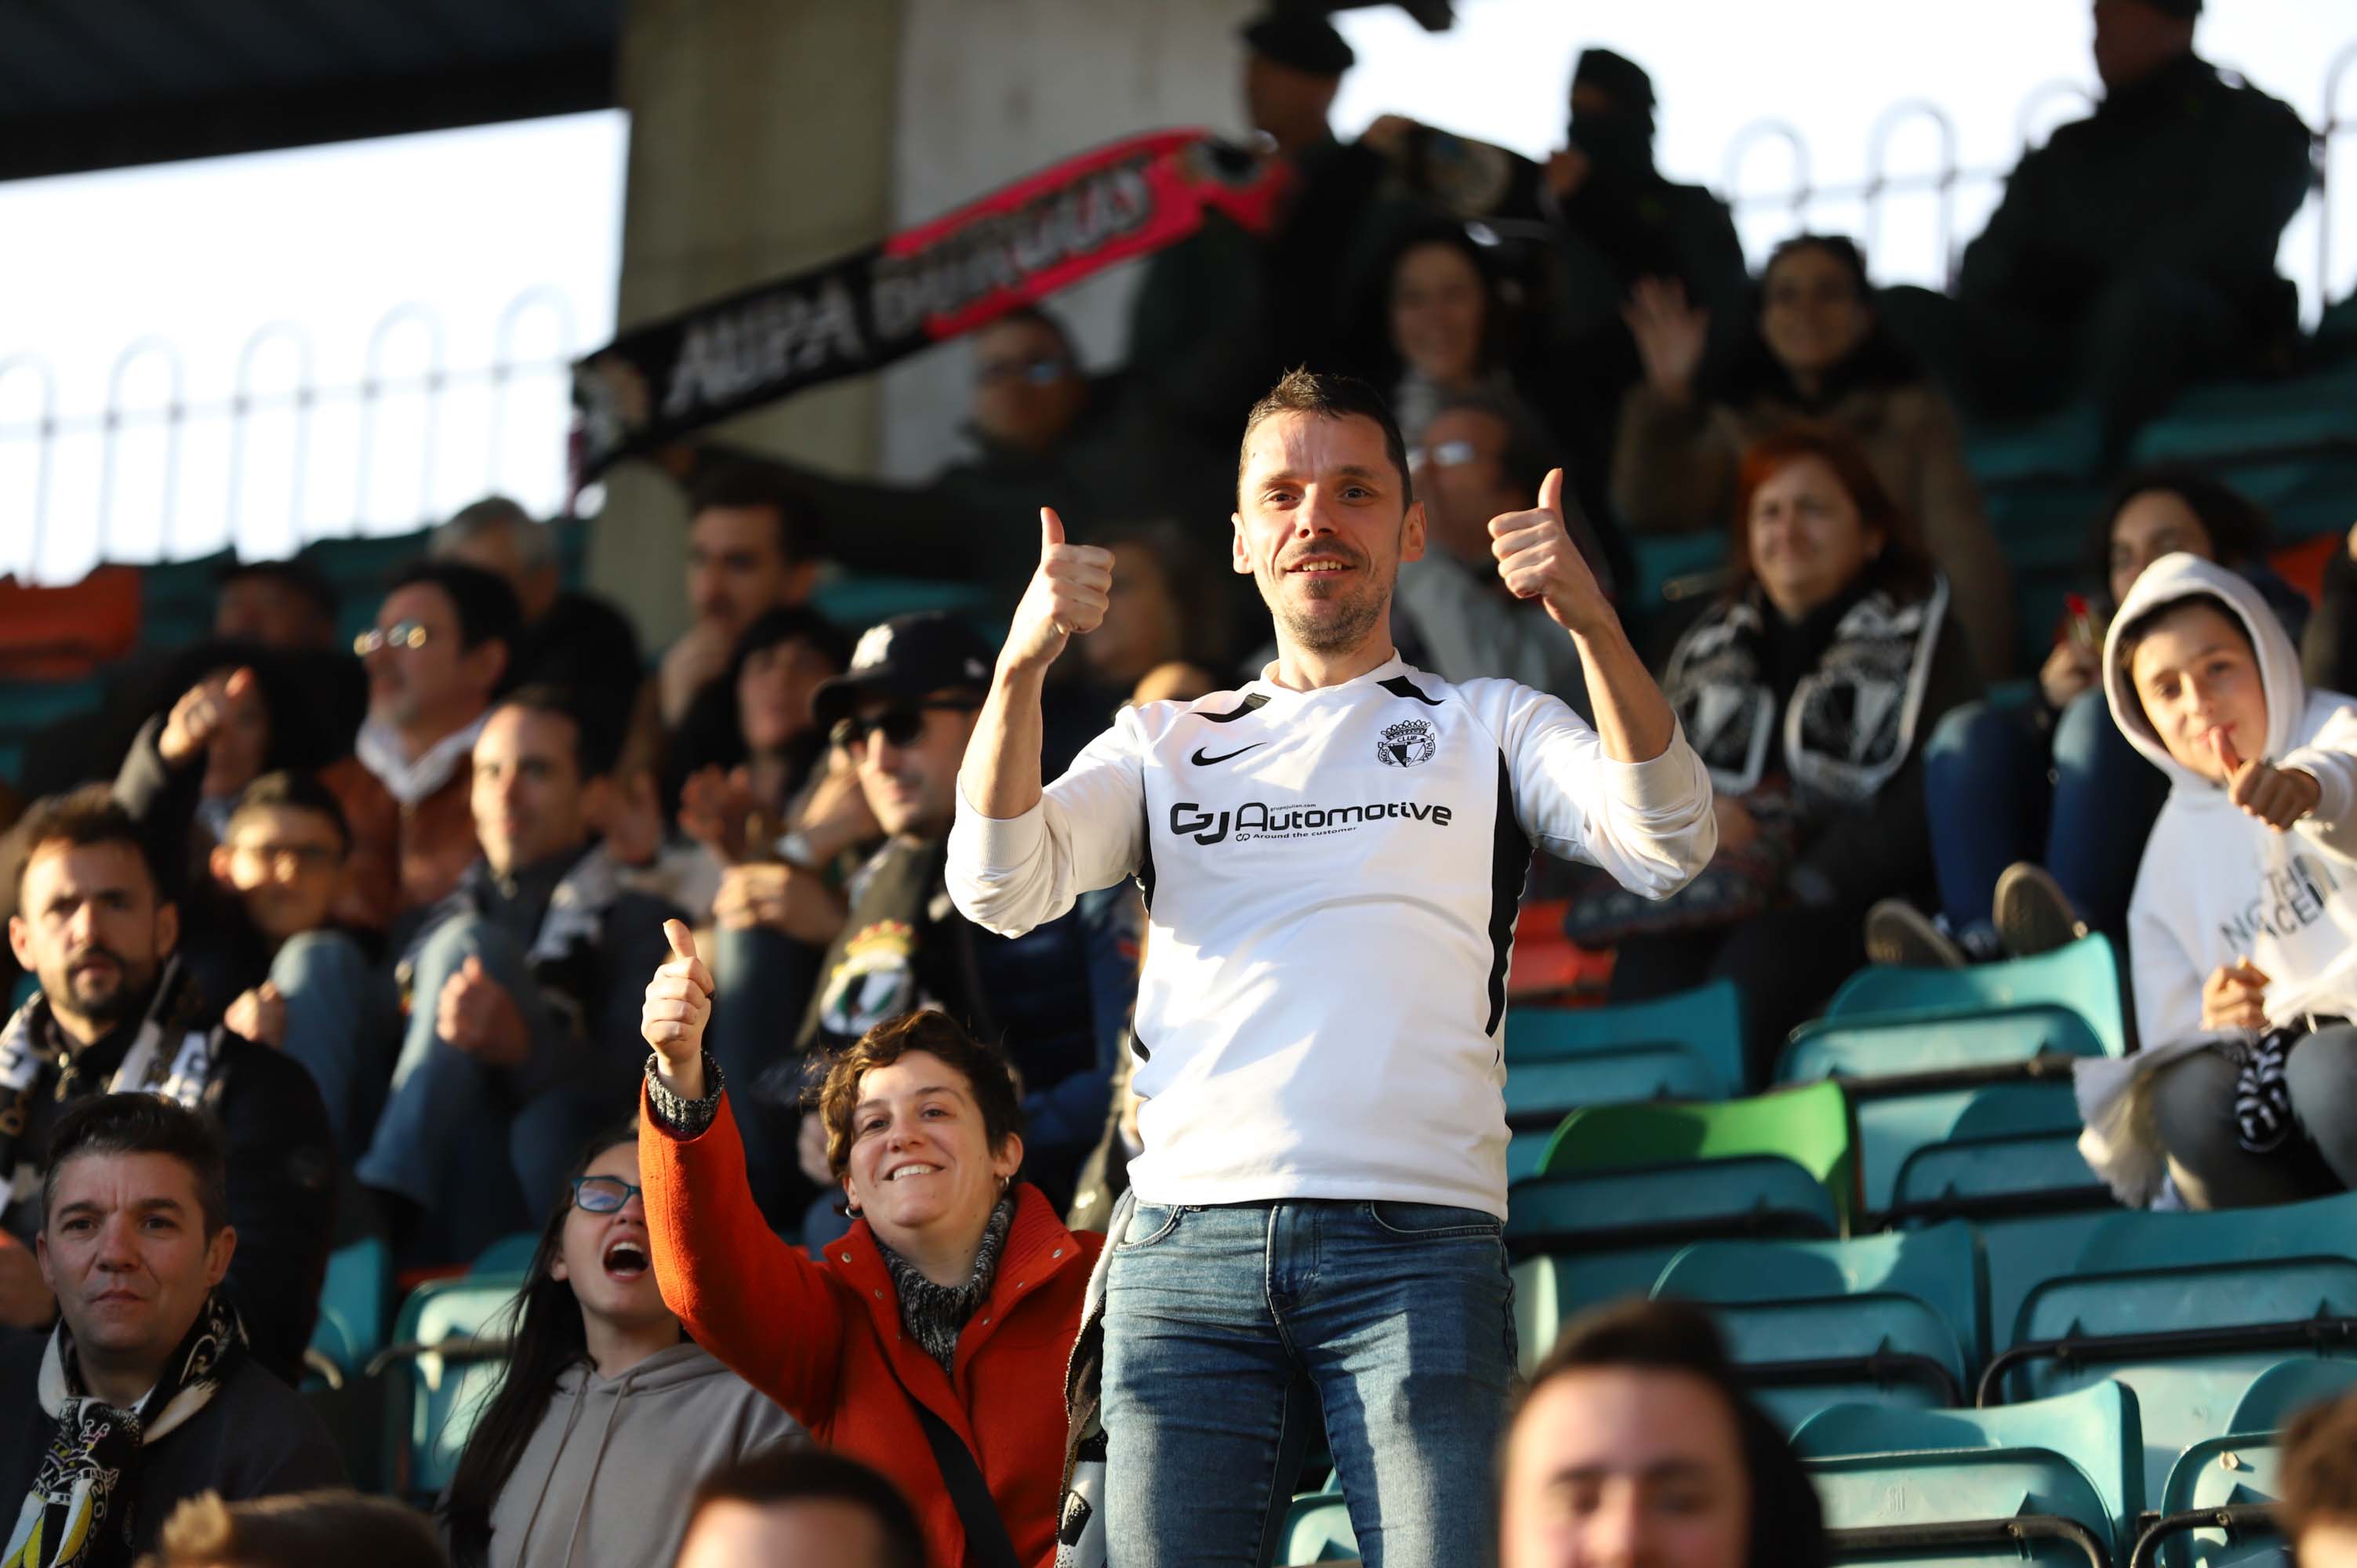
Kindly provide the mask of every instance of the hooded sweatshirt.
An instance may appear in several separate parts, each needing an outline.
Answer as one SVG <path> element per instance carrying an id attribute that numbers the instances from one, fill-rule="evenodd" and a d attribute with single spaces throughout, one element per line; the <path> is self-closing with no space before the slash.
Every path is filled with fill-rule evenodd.
<path id="1" fill-rule="evenodd" d="M 2267 1016 L 2277 1025 L 2316 1013 L 2357 1016 L 2357 698 L 2305 690 L 2297 648 L 2258 589 L 2243 576 L 2187 553 L 2174 553 L 2145 570 L 2113 619 L 2103 659 L 2106 695 L 2115 721 L 2130 743 L 2170 778 L 2172 789 L 2147 842 L 2128 913 L 2134 998 L 2140 1041 L 2147 1052 L 2201 1033 L 2201 990 L 2212 972 L 2244 956 L 2272 979 L 2265 995 Z M 2267 710 L 2265 750 L 2243 753 L 2313 775 L 2321 789 L 2317 807 L 2284 833 L 2235 807 L 2224 789 L 2171 759 L 2122 668 L 2117 641 L 2121 629 L 2158 606 L 2198 596 L 2220 601 L 2241 621 L 2255 650 Z"/>
<path id="2" fill-rule="evenodd" d="M 601 1568 L 608 1564 L 666 1564 L 675 1557 L 689 1516 L 685 1502 L 702 1478 L 716 1467 L 781 1442 L 806 1441 L 803 1427 L 695 1343 L 685 1341 L 645 1359 L 610 1381 L 582 1362 L 562 1373 L 546 1412 L 490 1510 L 492 1568 Z"/>

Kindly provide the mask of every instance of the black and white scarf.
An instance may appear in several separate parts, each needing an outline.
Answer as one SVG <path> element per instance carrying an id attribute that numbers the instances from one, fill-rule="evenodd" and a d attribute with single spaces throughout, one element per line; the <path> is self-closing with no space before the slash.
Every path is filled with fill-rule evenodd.
<path id="1" fill-rule="evenodd" d="M 107 1092 L 150 1091 L 193 1109 L 204 1103 L 221 1065 L 213 1034 L 189 1026 L 198 1005 L 194 992 L 176 957 L 167 962 L 131 1047 L 107 1085 Z M 38 993 L 0 1027 L 0 1173 L 7 1173 L 10 1186 L 0 1196 L 0 1216 L 38 1187 L 38 1173 L 25 1138 L 48 1067 L 58 1066 L 60 1075 L 52 1090 L 61 1100 L 72 1092 L 75 1061 L 60 1043 L 47 997 Z"/>
<path id="2" fill-rule="evenodd" d="M 942 1286 L 927 1278 L 918 1268 L 878 1240 L 877 1244 L 893 1281 L 904 1328 L 946 1372 L 952 1368 L 961 1330 L 989 1293 L 1014 1216 L 1016 1198 L 1011 1191 L 998 1201 L 986 1222 L 972 1273 L 962 1286 Z"/>
<path id="3" fill-rule="evenodd" d="M 83 1391 L 70 1331 L 62 1321 L 53 1330 L 39 1369 L 36 1390 L 40 1407 L 55 1424 L 30 1490 L 22 1502 L 0 1564 L 7 1568 L 113 1568 L 130 1563 L 139 1501 L 139 1475 L 142 1449 L 195 1418 L 237 1369 L 247 1351 L 244 1329 L 233 1306 L 215 1291 L 173 1353 L 160 1379 L 133 1411 L 121 1410 Z"/>
<path id="4" fill-rule="evenodd" d="M 1870 800 L 1904 764 L 1911 749 L 1949 594 L 1941 579 L 1927 597 L 1905 603 L 1880 590 L 1866 594 L 1839 618 L 1828 649 L 1795 686 L 1778 726 L 1774 697 L 1762 671 L 1761 648 L 1770 610 L 1757 589 L 1714 610 L 1681 639 L 1664 681 L 1665 693 L 1719 791 L 1747 796 L 1771 772 L 1787 771 L 1802 797 L 1848 806 Z M 1781 739 L 1783 767 L 1778 768 L 1774 746 Z"/>

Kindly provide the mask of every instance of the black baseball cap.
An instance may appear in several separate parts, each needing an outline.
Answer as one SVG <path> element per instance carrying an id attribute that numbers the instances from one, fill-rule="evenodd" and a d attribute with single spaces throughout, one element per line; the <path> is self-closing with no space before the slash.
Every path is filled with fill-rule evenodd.
<path id="1" fill-rule="evenodd" d="M 824 734 L 864 703 L 880 698 L 916 701 L 939 691 L 959 689 L 984 690 L 989 683 L 996 650 L 964 621 L 937 611 L 895 617 L 868 628 L 857 641 L 848 671 L 820 684 L 813 698 L 817 728 Z"/>
<path id="2" fill-rule="evenodd" d="M 1238 29 L 1248 48 L 1281 65 L 1317 77 L 1338 80 L 1355 64 L 1355 55 L 1339 31 L 1323 16 L 1283 5 Z"/>

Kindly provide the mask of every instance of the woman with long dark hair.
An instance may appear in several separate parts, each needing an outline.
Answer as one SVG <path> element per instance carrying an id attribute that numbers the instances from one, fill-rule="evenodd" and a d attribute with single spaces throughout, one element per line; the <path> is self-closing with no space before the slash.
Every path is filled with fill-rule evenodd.
<path id="1" fill-rule="evenodd" d="M 684 1501 L 705 1472 L 802 1434 L 799 1424 L 692 1340 L 662 1302 L 655 1279 L 639 1179 L 636 1125 L 624 1125 L 597 1139 L 572 1175 L 567 1199 L 546 1220 L 522 1287 L 500 1328 L 511 1344 L 504 1375 L 476 1424 L 438 1512 L 458 1568 L 571 1568 L 576 1564 L 670 1563 L 688 1520 Z"/>
<path id="2" fill-rule="evenodd" d="M 1645 532 L 1698 532 L 1715 526 L 1734 497 L 1740 457 L 1753 441 L 1799 420 L 1839 426 L 1858 443 L 1886 490 L 1915 522 L 1927 555 L 1949 581 L 1955 610 L 1985 677 L 2000 678 L 2012 665 L 2010 577 L 1966 467 L 1955 411 L 1916 359 L 1900 346 L 1877 310 L 1864 259 L 1856 243 L 1843 236 L 1803 234 L 1784 242 L 1771 253 L 1755 294 L 1755 316 L 1721 387 L 1698 385 L 1709 323 L 1674 285 L 1652 279 L 1639 285 L 1626 316 L 1646 371 L 1623 402 L 1610 479 L 1614 508 L 1630 529 Z"/>

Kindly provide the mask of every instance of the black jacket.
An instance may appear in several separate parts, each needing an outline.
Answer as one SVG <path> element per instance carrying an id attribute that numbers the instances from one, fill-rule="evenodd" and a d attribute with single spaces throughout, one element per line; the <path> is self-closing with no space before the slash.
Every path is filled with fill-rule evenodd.
<path id="1" fill-rule="evenodd" d="M 221 1062 L 207 1102 L 226 1133 L 229 1219 L 238 1234 L 236 1249 L 223 1286 L 243 1317 L 257 1361 L 289 1382 L 299 1381 L 331 1246 L 337 1162 L 324 1104 L 310 1076 L 297 1061 L 217 1027 L 211 1034 Z M 61 1100 L 57 1090 L 63 1072 L 55 1060 L 46 1065 L 29 1100 L 29 1118 L 19 1149 L 38 1152 L 65 1104 L 104 1090 L 135 1036 L 135 1026 L 127 1026 L 84 1048 L 74 1063 L 74 1080 Z M 42 1219 L 37 1196 L 7 1207 L 4 1224 L 29 1247 Z"/>
<path id="2" fill-rule="evenodd" d="M 231 1502 L 350 1484 L 342 1457 L 325 1423 L 284 1382 L 249 1359 L 197 1415 L 141 1451 L 132 1533 L 135 1554 L 152 1552 L 162 1527 L 178 1503 L 210 1489 Z M 48 1336 L 24 1335 L 0 1347 L 0 1390 L 10 1404 L 0 1423 L 0 1509 L 12 1522 L 47 1451 L 54 1424 L 34 1394 Z"/>
<path id="3" fill-rule="evenodd" d="M 2274 268 L 2280 233 L 2305 199 L 2313 173 L 2309 131 L 2287 105 L 2190 54 L 2142 81 L 2107 94 L 2093 116 L 2058 128 L 2043 147 L 2027 154 L 2008 178 L 2001 205 L 1963 257 L 1957 294 L 1966 304 L 1987 303 L 2057 322 L 2072 322 L 2116 273 L 2132 266 L 2161 264 L 2203 278 L 2237 301 L 2255 331 L 2291 328 L 2297 302 Z"/>

